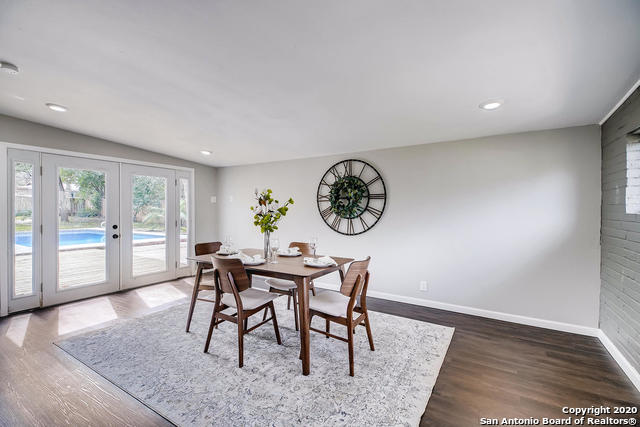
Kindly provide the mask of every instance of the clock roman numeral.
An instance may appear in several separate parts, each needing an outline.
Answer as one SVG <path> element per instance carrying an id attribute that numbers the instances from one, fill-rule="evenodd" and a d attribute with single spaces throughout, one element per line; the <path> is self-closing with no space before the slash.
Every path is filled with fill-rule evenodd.
<path id="1" fill-rule="evenodd" d="M 319 195 L 317 200 L 321 202 L 324 201 L 329 202 L 330 200 L 330 199 L 329 195 Z"/>
<path id="2" fill-rule="evenodd" d="M 341 176 L 337 169 L 334 167 L 332 167 L 329 172 L 333 175 L 335 180 L 337 180 L 341 178 Z"/>
<path id="3" fill-rule="evenodd" d="M 363 164 L 363 166 L 358 176 L 358 177 L 362 177 L 361 176 L 364 171 L 366 167 L 366 164 Z"/>
<path id="4" fill-rule="evenodd" d="M 354 230 L 353 219 L 349 219 L 348 221 L 347 228 L 347 233 L 348 235 L 352 235 L 356 232 Z"/>
<path id="5" fill-rule="evenodd" d="M 379 179 L 380 181 L 380 177 L 379 175 L 377 176 L 369 181 L 369 182 L 366 183 L 367 186 L 369 186 L 374 183 L 378 181 Z"/>
<path id="6" fill-rule="evenodd" d="M 383 193 L 376 193 L 374 194 L 369 194 L 369 199 L 383 199 L 385 198 L 385 194 Z"/>
<path id="7" fill-rule="evenodd" d="M 359 219 L 364 230 L 366 230 L 368 229 L 368 225 L 367 223 L 361 215 L 359 218 Z"/>
<path id="8" fill-rule="evenodd" d="M 321 211 L 321 216 L 322 216 L 324 220 L 326 220 L 331 216 L 332 212 L 331 208 L 330 206 Z"/>
<path id="9" fill-rule="evenodd" d="M 336 215 L 332 223 L 332 227 L 334 230 L 338 230 L 340 225 L 341 219 L 342 219 L 340 216 Z"/>
<path id="10" fill-rule="evenodd" d="M 368 208 L 367 206 L 367 211 L 377 219 L 379 219 L 382 214 L 382 211 L 369 206 Z"/>
<path id="11" fill-rule="evenodd" d="M 345 171 L 345 176 L 349 176 L 352 175 L 352 161 L 350 160 L 346 160 L 348 161 L 344 161 L 343 164 Z"/>
<path id="12" fill-rule="evenodd" d="M 331 187 L 330 184 L 328 184 L 323 178 L 321 181 L 321 185 L 324 185 L 328 187 Z"/>

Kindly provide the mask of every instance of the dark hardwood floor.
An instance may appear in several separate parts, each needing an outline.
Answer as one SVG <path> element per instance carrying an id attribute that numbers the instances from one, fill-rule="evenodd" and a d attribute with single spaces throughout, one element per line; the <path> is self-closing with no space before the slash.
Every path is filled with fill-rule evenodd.
<path id="1" fill-rule="evenodd" d="M 620 406 L 640 406 L 640 395 L 601 344 L 598 339 L 411 305 L 369 298 L 369 309 L 453 327 L 456 331 L 421 424 L 427 426 L 477 426 L 480 418 L 525 417 L 567 418 L 561 407 Z M 103 425 L 168 425 L 167 421 L 93 371 L 75 360 L 53 344 L 61 335 L 78 333 L 105 326 L 117 319 L 136 317 L 182 302 L 189 295 L 191 287 L 183 281 L 176 281 L 7 317 L 0 320 L 0 426 Z"/>

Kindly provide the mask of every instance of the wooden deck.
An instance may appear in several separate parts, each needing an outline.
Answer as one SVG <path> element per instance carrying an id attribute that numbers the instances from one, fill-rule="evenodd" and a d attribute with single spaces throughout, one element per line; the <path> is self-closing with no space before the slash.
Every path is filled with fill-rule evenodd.
<path id="1" fill-rule="evenodd" d="M 105 250 L 100 248 L 92 248 L 63 251 L 59 252 L 59 281 L 61 290 L 91 283 L 98 283 L 105 280 Z M 159 244 L 134 246 L 133 254 L 133 270 L 135 276 L 154 272 L 166 270 L 165 251 L 165 244 Z M 16 295 L 29 295 L 31 291 L 31 254 L 16 255 Z M 186 242 L 182 242 L 181 247 L 186 249 Z"/>

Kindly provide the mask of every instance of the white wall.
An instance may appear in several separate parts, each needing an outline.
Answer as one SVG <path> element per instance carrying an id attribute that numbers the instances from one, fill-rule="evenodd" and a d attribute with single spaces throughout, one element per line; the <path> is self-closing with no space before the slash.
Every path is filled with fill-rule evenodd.
<path id="1" fill-rule="evenodd" d="M 211 167 L 105 140 L 7 116 L 0 114 L 0 141 L 4 142 L 29 145 L 90 154 L 116 157 L 127 159 L 192 168 L 195 172 L 195 195 L 196 241 L 203 241 L 214 240 L 218 238 L 214 216 L 215 205 L 210 203 L 210 196 L 215 195 L 217 169 Z"/>
<path id="2" fill-rule="evenodd" d="M 252 224 L 250 210 L 254 188 L 270 187 L 281 200 L 293 196 L 295 204 L 281 224 L 279 235 L 283 243 L 318 235 L 321 253 L 357 257 L 372 256 L 370 290 L 589 327 L 598 326 L 600 194 L 600 133 L 598 125 L 516 134 L 345 155 L 218 169 L 218 224 L 221 235 L 230 234 L 241 247 L 262 247 L 261 235 Z M 322 220 L 316 206 L 317 184 L 324 173 L 334 162 L 351 157 L 365 160 L 374 165 L 384 178 L 388 193 L 387 208 L 380 222 L 365 234 L 349 237 L 333 232 Z M 427 293 L 418 291 L 419 280 L 428 280 L 429 289 Z"/>

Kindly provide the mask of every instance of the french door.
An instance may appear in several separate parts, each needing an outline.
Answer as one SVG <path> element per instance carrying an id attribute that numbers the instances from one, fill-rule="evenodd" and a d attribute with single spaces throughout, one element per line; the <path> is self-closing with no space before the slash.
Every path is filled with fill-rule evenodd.
<path id="1" fill-rule="evenodd" d="M 9 219 L 9 307 L 10 312 L 61 303 L 171 279 L 190 274 L 191 270 L 186 258 L 192 245 L 192 176 L 190 172 L 69 156 L 40 153 L 36 151 L 8 149 Z"/>
<path id="2" fill-rule="evenodd" d="M 159 168 L 124 164 L 122 168 L 122 198 L 123 202 L 122 241 L 122 269 L 123 287 L 127 288 L 176 278 L 176 246 L 169 243 L 176 241 L 177 230 L 176 217 L 176 196 L 175 171 Z"/>
<path id="3" fill-rule="evenodd" d="M 42 259 L 43 295 L 44 304 L 51 305 L 119 290 L 119 183 L 119 163 L 65 156 L 42 154 L 42 208 L 42 250 L 44 255 Z"/>

